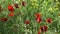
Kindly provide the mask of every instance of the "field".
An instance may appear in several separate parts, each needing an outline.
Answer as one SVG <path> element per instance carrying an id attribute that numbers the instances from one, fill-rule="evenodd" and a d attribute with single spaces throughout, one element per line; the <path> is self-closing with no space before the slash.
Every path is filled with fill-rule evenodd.
<path id="1" fill-rule="evenodd" d="M 60 34 L 60 0 L 0 0 L 0 34 Z"/>

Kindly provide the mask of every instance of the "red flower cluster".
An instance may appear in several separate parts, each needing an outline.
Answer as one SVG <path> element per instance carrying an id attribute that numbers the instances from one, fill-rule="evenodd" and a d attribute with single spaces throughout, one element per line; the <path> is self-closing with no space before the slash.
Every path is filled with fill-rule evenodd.
<path id="1" fill-rule="evenodd" d="M 46 32 L 48 29 L 48 27 L 46 26 L 41 26 L 38 32 L 38 34 L 40 34 L 42 32 Z M 36 20 L 39 24 L 42 20 L 41 18 L 42 14 L 37 13 L 36 15 L 35 13 Z M 45 20 L 47 21 L 45 22 L 52 23 L 52 19 L 50 18 L 49 18 Z"/>
<path id="2" fill-rule="evenodd" d="M 8 15 L 11 17 L 15 16 L 14 15 L 13 11 L 14 13 L 14 9 L 12 5 L 8 5 L 8 10 L 12 12 Z M 15 7 L 17 7 L 17 4 L 15 4 Z"/>
<path id="3" fill-rule="evenodd" d="M 37 13 L 36 15 L 35 13 L 36 20 L 39 24 L 42 20 L 41 17 L 41 14 Z"/>
<path id="4" fill-rule="evenodd" d="M 35 13 L 36 20 L 39 24 L 42 20 L 41 18 L 42 14 L 37 13 L 36 15 Z M 47 21 L 45 22 L 52 23 L 52 20 L 53 19 L 49 18 L 45 20 Z"/>

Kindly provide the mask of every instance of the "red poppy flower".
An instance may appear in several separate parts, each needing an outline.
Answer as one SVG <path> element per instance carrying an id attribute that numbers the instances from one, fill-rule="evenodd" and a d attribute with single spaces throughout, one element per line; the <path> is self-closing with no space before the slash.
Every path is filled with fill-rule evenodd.
<path id="1" fill-rule="evenodd" d="M 12 5 L 8 5 L 8 9 L 9 11 L 14 12 L 14 9 Z"/>
<path id="2" fill-rule="evenodd" d="M 38 31 L 38 34 L 40 34 L 40 31 Z"/>
<path id="3" fill-rule="evenodd" d="M 39 24 L 42 20 L 39 16 L 36 20 Z"/>
<path id="4" fill-rule="evenodd" d="M 25 24 L 29 24 L 31 22 L 29 20 L 25 20 Z"/>
<path id="5" fill-rule="evenodd" d="M 15 7 L 18 8 L 19 8 L 18 4 L 14 4 Z"/>
<path id="6" fill-rule="evenodd" d="M 10 13 L 9 16 L 12 17 L 14 16 L 14 13 Z"/>
<path id="7" fill-rule="evenodd" d="M 42 16 L 43 15 L 38 13 L 34 15 L 36 16 L 35 17 L 37 18 Z"/>
<path id="8" fill-rule="evenodd" d="M 9 19 L 7 18 L 0 18 L 1 21 L 7 21 Z"/>
<path id="9" fill-rule="evenodd" d="M 25 6 L 26 4 L 26 2 L 24 1 L 22 1 L 22 6 Z"/>
<path id="10" fill-rule="evenodd" d="M 52 19 L 50 18 L 49 17 L 46 21 L 46 22 L 51 23 L 52 23 Z"/>
<path id="11" fill-rule="evenodd" d="M 48 29 L 48 27 L 46 26 L 41 26 L 40 28 L 41 32 L 46 32 Z"/>

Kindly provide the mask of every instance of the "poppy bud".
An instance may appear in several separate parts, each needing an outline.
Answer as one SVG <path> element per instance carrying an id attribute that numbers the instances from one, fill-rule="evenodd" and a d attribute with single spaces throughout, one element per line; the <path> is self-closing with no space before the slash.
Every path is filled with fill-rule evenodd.
<path id="1" fill-rule="evenodd" d="M 18 8 L 19 8 L 18 4 L 14 4 L 15 7 Z"/>
<path id="2" fill-rule="evenodd" d="M 26 2 L 24 1 L 22 1 L 22 6 L 25 6 L 26 4 Z"/>

